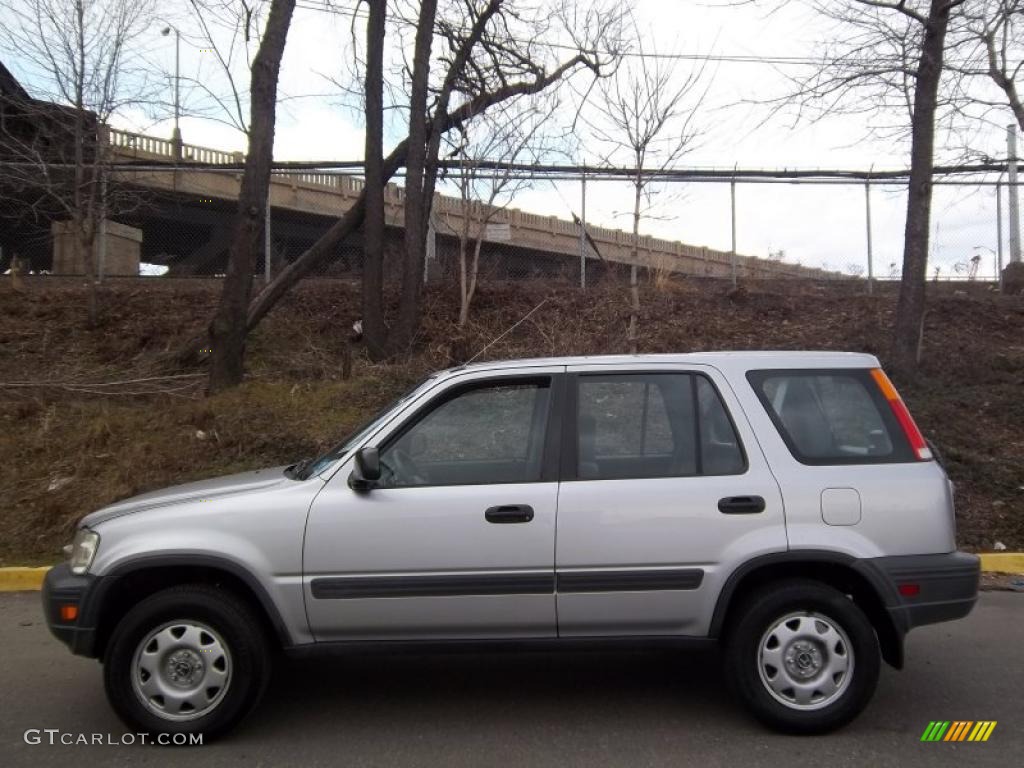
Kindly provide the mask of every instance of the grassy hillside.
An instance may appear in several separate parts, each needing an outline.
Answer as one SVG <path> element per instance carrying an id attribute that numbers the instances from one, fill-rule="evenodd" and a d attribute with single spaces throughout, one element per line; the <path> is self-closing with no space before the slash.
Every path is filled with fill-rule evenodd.
<path id="1" fill-rule="evenodd" d="M 487 351 L 482 359 L 561 354 L 595 354 L 625 352 L 628 292 L 621 286 L 603 286 L 586 292 L 531 283 L 482 287 L 469 329 L 453 335 L 458 300 L 452 290 L 438 287 L 427 292 L 427 315 L 415 358 L 398 366 L 372 365 L 357 351 L 353 378 L 341 380 L 343 351 L 360 303 L 355 286 L 330 280 L 302 285 L 262 325 L 250 344 L 250 377 L 241 388 L 209 399 L 201 397 L 201 379 L 177 379 L 174 384 L 133 381 L 164 372 L 161 355 L 195 332 L 217 300 L 216 281 L 162 280 L 113 282 L 104 289 L 105 314 L 100 328 L 89 330 L 84 323 L 84 290 L 72 281 L 36 277 L 18 294 L 0 279 L 0 516 L 0 564 L 53 561 L 80 516 L 115 499 L 169 484 L 286 462 L 315 453 L 334 443 L 424 372 L 465 360 L 541 303 L 539 310 Z M 900 387 L 922 429 L 941 448 L 957 487 L 960 544 L 989 550 L 997 541 L 1024 550 L 1024 298 L 997 296 L 975 285 L 970 292 L 944 285 L 933 288 L 925 329 L 923 375 L 918 383 Z M 734 293 L 725 282 L 695 281 L 644 285 L 641 350 L 651 352 L 721 349 L 839 349 L 884 355 L 895 297 L 890 290 L 873 297 L 861 295 L 862 286 L 850 283 L 753 285 Z M 115 381 L 134 383 L 100 388 L 91 385 Z"/>

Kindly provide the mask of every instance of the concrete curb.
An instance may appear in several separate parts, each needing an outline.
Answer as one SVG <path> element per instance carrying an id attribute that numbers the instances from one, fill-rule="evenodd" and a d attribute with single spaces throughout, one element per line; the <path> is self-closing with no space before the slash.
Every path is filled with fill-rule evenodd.
<path id="1" fill-rule="evenodd" d="M 0 592 L 31 591 L 40 589 L 50 566 L 41 567 L 0 567 Z M 982 571 L 987 572 L 1018 574 L 1024 574 L 1024 553 L 999 552 L 997 553 L 980 553 Z"/>
<path id="2" fill-rule="evenodd" d="M 995 553 L 978 553 L 981 560 L 981 567 L 984 572 L 991 572 L 1017 574 L 1024 574 L 1024 553 L 997 552 Z"/>
<path id="3" fill-rule="evenodd" d="M 0 592 L 40 590 L 44 579 L 51 566 L 42 567 L 6 567 L 0 568 Z"/>

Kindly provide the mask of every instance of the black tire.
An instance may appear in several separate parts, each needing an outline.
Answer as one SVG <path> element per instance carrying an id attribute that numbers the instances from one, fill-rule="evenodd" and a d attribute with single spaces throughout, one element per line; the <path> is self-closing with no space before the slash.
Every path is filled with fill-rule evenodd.
<path id="1" fill-rule="evenodd" d="M 817 581 L 794 579 L 769 583 L 748 596 L 739 607 L 726 638 L 725 658 L 727 679 L 733 692 L 760 721 L 779 731 L 804 734 L 828 732 L 849 723 L 864 709 L 874 693 L 880 669 L 880 651 L 873 627 L 861 609 L 840 591 Z M 802 704 L 795 700 L 794 687 L 772 694 L 771 683 L 781 688 L 794 678 L 783 661 L 782 678 L 769 661 L 762 658 L 761 642 L 767 637 L 765 649 L 777 648 L 784 659 L 786 649 L 793 649 L 792 665 L 806 664 L 806 668 L 797 668 L 797 674 L 811 674 L 811 678 L 795 678 L 810 689 L 820 684 L 825 693 L 811 694 L 819 698 Z M 797 637 L 780 644 L 776 633 L 768 636 L 769 630 L 795 627 L 802 632 L 818 633 L 826 630 L 826 623 L 812 621 L 808 613 L 829 621 L 838 632 L 825 635 L 827 639 L 808 655 L 798 653 L 817 643 L 817 634 L 808 641 Z M 848 672 L 827 675 L 829 644 L 834 644 L 837 665 L 850 664 Z M 780 627 L 779 622 L 795 614 L 797 618 Z M 814 672 L 815 659 L 822 664 L 820 672 Z M 829 687 L 828 678 L 832 678 L 834 689 Z M 792 698 L 788 704 L 779 700 Z"/>
<path id="2" fill-rule="evenodd" d="M 104 685 L 109 702 L 125 724 L 136 731 L 154 734 L 203 734 L 204 743 L 229 730 L 256 706 L 264 692 L 270 676 L 271 658 L 269 643 L 263 626 L 251 609 L 231 592 L 206 584 L 192 584 L 165 589 L 150 596 L 133 607 L 117 625 L 107 646 L 104 658 Z M 223 691 L 207 713 L 197 710 L 192 719 L 174 720 L 154 712 L 141 693 L 136 693 L 133 675 L 138 675 L 135 665 L 140 645 L 155 630 L 180 623 L 195 622 L 211 629 L 229 655 L 228 676 Z"/>

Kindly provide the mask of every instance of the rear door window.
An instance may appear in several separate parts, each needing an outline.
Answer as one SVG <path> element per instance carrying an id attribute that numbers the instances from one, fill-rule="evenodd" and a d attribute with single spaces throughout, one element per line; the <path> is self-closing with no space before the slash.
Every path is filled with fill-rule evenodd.
<path id="1" fill-rule="evenodd" d="M 746 460 L 731 421 L 714 386 L 703 376 L 679 373 L 642 373 L 638 374 L 584 374 L 579 377 L 577 388 L 577 478 L 583 480 L 673 477 L 704 475 L 740 474 L 746 471 Z"/>
<path id="2" fill-rule="evenodd" d="M 839 370 L 753 371 L 748 373 L 748 379 L 794 457 L 805 464 L 852 464 L 914 461 L 914 457 L 887 403 L 867 370 L 843 369 Z"/>

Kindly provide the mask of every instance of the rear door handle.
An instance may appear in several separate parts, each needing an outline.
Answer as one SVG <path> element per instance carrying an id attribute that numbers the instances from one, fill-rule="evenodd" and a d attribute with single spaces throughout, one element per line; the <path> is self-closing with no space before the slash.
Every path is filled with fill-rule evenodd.
<path id="1" fill-rule="evenodd" d="M 532 521 L 534 515 L 534 511 L 532 507 L 528 505 L 502 505 L 488 508 L 485 512 L 485 517 L 488 522 L 497 524 L 516 523 L 526 523 Z"/>
<path id="2" fill-rule="evenodd" d="M 728 514 L 754 514 L 763 512 L 766 506 L 764 498 L 760 496 L 736 496 L 721 498 L 718 503 L 718 508 L 721 513 Z"/>

